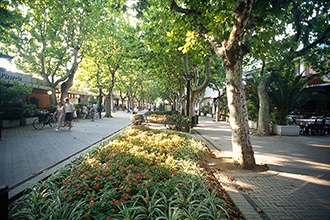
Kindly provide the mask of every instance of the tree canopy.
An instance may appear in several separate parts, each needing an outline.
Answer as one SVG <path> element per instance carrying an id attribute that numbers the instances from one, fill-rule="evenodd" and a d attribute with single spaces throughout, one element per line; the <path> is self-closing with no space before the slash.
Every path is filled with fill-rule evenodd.
<path id="1" fill-rule="evenodd" d="M 8 19 L 0 23 L 0 28 L 6 28 L 6 34 L 2 34 L 1 38 L 12 36 L 10 40 L 2 42 L 1 47 L 16 57 L 17 64 L 27 73 L 40 75 L 49 87 L 61 90 L 63 97 L 72 87 L 78 90 L 78 83 L 96 94 L 100 92 L 107 98 L 107 115 L 111 117 L 112 99 L 114 93 L 129 99 L 129 108 L 135 104 L 153 103 L 158 99 L 172 101 L 176 100 L 184 107 L 186 80 L 183 75 L 190 73 L 195 77 L 192 84 L 192 92 L 197 91 L 210 79 L 210 86 L 226 92 L 231 126 L 233 131 L 232 135 L 235 159 L 246 168 L 253 168 L 255 164 L 247 123 L 248 116 L 243 75 L 243 68 L 254 66 L 258 71 L 256 89 L 259 93 L 258 102 L 269 100 L 270 82 L 276 78 L 278 83 L 290 75 L 298 64 L 303 63 L 324 74 L 329 72 L 329 61 L 330 3 L 320 0 L 307 1 L 299 0 L 262 1 L 242 0 L 233 1 L 149 0 L 126 1 L 108 0 L 91 1 L 85 0 L 75 0 L 59 1 L 40 0 L 36 1 L 22 1 L 12 6 L 7 0 L 1 9 L 8 15 L 20 14 L 15 22 Z M 259 108 L 261 112 L 269 112 L 269 105 L 267 101 Z M 270 118 L 258 114 L 259 119 Z M 272 87 L 273 91 L 279 88 Z"/>

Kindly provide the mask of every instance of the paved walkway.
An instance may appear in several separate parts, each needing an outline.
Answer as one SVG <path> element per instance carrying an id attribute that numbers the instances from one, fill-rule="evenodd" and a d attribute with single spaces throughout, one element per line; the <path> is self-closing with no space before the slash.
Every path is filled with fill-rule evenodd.
<path id="1" fill-rule="evenodd" d="M 216 173 L 217 178 L 222 184 L 234 202 L 242 212 L 245 218 L 249 220 L 260 219 L 304 219 L 308 220 L 317 219 L 330 219 L 330 136 L 273 136 L 265 137 L 251 136 L 251 140 L 254 150 L 257 164 L 267 164 L 270 169 L 266 172 L 224 170 Z M 206 141 L 211 147 L 218 157 L 230 157 L 231 144 L 230 140 L 231 134 L 229 125 L 224 122 L 215 123 L 211 118 L 200 117 L 198 126 L 194 128 L 198 136 Z"/>
<path id="2" fill-rule="evenodd" d="M 220 171 L 215 174 L 241 212 L 247 220 L 266 219 L 329 219 L 330 209 L 330 136 L 310 136 L 282 137 L 278 136 L 262 137 L 251 136 L 251 142 L 254 148 L 257 164 L 267 164 L 270 168 L 267 172 L 245 171 L 236 172 L 227 170 Z M 113 114 L 114 118 L 103 118 L 94 122 L 87 120 L 82 120 L 75 122 L 72 131 L 63 131 L 56 132 L 50 128 L 40 131 L 36 131 L 30 126 L 24 126 L 16 128 L 2 130 L 2 141 L 0 141 L 0 185 L 6 185 L 10 187 L 9 198 L 14 197 L 37 181 L 47 177 L 57 169 L 83 153 L 97 142 L 105 139 L 131 123 L 129 113 L 118 111 Z M 226 158 L 231 156 L 231 131 L 229 125 L 223 122 L 215 123 L 212 118 L 200 117 L 198 126 L 194 128 L 197 137 L 201 138 L 213 149 L 217 156 Z"/>
<path id="3" fill-rule="evenodd" d="M 0 141 L 0 185 L 5 185 L 9 186 L 9 197 L 12 198 L 34 183 L 48 176 L 53 172 L 70 161 L 72 159 L 78 156 L 94 144 L 114 134 L 131 123 L 130 116 L 132 115 L 122 111 L 113 112 L 113 118 L 107 118 L 97 119 L 93 121 L 80 119 L 78 122 L 73 122 L 73 127 L 71 131 L 63 130 L 56 131 L 48 126 L 41 130 L 36 130 L 30 125 L 6 129 L 2 129 L 2 141 Z"/>

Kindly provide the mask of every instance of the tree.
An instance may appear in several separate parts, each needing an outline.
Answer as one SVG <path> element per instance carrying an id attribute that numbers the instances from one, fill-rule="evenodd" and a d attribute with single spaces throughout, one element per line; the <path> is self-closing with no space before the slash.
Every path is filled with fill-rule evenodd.
<path id="1" fill-rule="evenodd" d="M 197 96 L 201 94 L 204 95 L 205 88 L 207 87 L 210 81 L 211 70 L 210 63 L 210 58 L 206 56 L 205 63 L 205 70 L 204 79 L 202 83 L 199 83 L 199 79 L 201 76 L 197 73 L 192 74 L 188 67 L 188 56 L 187 54 L 184 56 L 183 67 L 185 75 L 190 75 L 194 77 L 191 79 L 195 81 L 195 85 L 193 86 L 188 86 L 190 90 L 191 97 L 187 98 L 187 102 L 189 106 L 189 110 L 188 114 L 189 118 L 193 116 L 194 114 L 194 109 L 191 107 L 196 105 L 197 100 Z M 195 66 L 196 70 L 199 67 Z M 190 84 L 190 80 L 188 83 Z"/>
<path id="2" fill-rule="evenodd" d="M 5 45 L 0 45 L 0 52 L 3 53 L 7 53 L 9 49 L 5 47 L 6 44 L 10 44 L 11 40 L 11 38 L 15 38 L 15 36 L 10 35 L 10 29 L 15 27 L 19 25 L 22 19 L 22 12 L 16 7 L 24 1 L 22 0 L 18 0 L 13 2 L 8 0 L 0 0 L 0 42 Z"/>
<path id="3" fill-rule="evenodd" d="M 216 112 L 215 116 L 215 121 L 219 123 L 222 113 L 223 115 L 227 114 L 227 113 L 228 107 L 227 109 L 226 93 L 225 89 L 226 87 L 225 78 L 226 74 L 222 61 L 219 57 L 214 57 L 214 68 L 212 71 L 215 73 L 211 75 L 209 86 L 213 90 L 217 91 L 218 95 L 216 100 L 215 107 Z"/>
<path id="4" fill-rule="evenodd" d="M 62 1 L 53 1 L 43 0 L 38 2 L 32 1 L 28 1 L 26 7 L 25 23 L 17 31 L 13 30 L 13 34 L 17 35 L 17 50 L 15 51 L 18 57 L 17 63 L 20 68 L 27 73 L 32 74 L 36 74 L 42 77 L 46 85 L 53 89 L 52 100 L 52 104 L 56 104 L 55 89 L 61 87 L 61 100 L 66 96 L 68 91 L 73 84 L 74 76 L 83 57 L 84 51 L 84 43 L 89 36 L 92 22 L 93 19 L 97 19 L 98 13 L 97 6 L 101 5 L 92 4 L 87 1 L 67 1 L 64 5 Z"/>
<path id="5" fill-rule="evenodd" d="M 268 3 L 264 2 L 258 2 L 256 10 L 253 14 L 254 24 L 251 24 L 251 34 L 255 33 L 250 42 L 251 52 L 251 56 L 261 61 L 261 67 L 259 67 L 258 83 L 257 90 L 259 98 L 258 129 L 256 134 L 263 135 L 270 135 L 270 122 L 270 106 L 268 90 L 270 85 L 274 79 L 279 79 L 281 75 L 287 79 L 292 79 L 292 81 L 285 82 L 289 85 L 295 81 L 295 71 L 292 70 L 303 61 L 311 67 L 323 70 L 322 74 L 326 74 L 325 68 L 329 59 L 329 35 L 330 31 L 329 20 L 330 4 L 323 1 L 302 1 L 280 1 Z M 287 77 L 288 72 L 284 70 L 291 70 L 291 77 Z M 272 4 L 271 10 L 266 4 Z"/>
<path id="6" fill-rule="evenodd" d="M 248 169 L 255 167 L 254 153 L 250 141 L 248 127 L 246 102 L 242 80 L 242 62 L 243 56 L 249 51 L 244 43 L 242 38 L 251 13 L 253 0 L 249 1 L 237 0 L 236 5 L 221 1 L 178 1 L 173 0 L 164 2 L 149 1 L 147 6 L 150 10 L 143 14 L 151 13 L 150 11 L 160 8 L 167 10 L 168 6 L 173 13 L 169 20 L 160 15 L 157 23 L 157 27 L 164 23 L 168 24 L 173 22 L 175 25 L 172 35 L 182 32 L 182 30 L 186 32 L 185 43 L 182 47 L 183 53 L 202 44 L 204 49 L 212 46 L 213 50 L 224 62 L 226 73 L 226 87 L 230 112 L 230 122 L 232 129 L 232 140 L 234 160 Z M 145 1 L 140 1 L 142 7 L 146 7 Z"/>

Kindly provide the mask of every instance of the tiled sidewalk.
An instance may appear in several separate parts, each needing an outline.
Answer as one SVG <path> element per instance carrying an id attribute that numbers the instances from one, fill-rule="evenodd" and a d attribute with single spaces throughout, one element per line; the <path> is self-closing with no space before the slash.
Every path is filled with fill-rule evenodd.
<path id="1" fill-rule="evenodd" d="M 330 213 L 330 136 L 294 136 L 290 137 L 280 136 L 259 137 L 255 136 L 251 136 L 251 140 L 254 150 L 257 164 L 268 164 L 269 170 L 265 172 L 249 171 L 219 171 L 216 176 L 234 202 L 241 211 L 246 219 L 250 220 L 259 219 L 304 219 L 308 220 L 317 219 L 329 219 Z M 214 149 L 219 157 L 225 157 L 230 156 L 231 145 L 230 138 L 230 129 L 229 125 L 223 122 L 216 123 L 210 118 L 201 117 L 198 126 L 194 128 L 198 136 L 206 141 L 210 147 Z"/>
<path id="2" fill-rule="evenodd" d="M 113 118 L 104 118 L 93 121 L 80 119 L 78 122 L 74 122 L 71 132 L 63 129 L 57 132 L 49 127 L 42 130 L 34 130 L 31 125 L 17 127 L 2 130 L 2 141 L 0 141 L 0 185 L 5 185 L 9 186 L 9 197 L 11 198 L 35 182 L 46 177 L 61 166 L 68 162 L 72 158 L 78 156 L 82 152 L 95 144 L 95 143 L 104 139 L 115 133 L 131 123 L 130 114 L 123 111 L 118 111 L 113 114 Z"/>

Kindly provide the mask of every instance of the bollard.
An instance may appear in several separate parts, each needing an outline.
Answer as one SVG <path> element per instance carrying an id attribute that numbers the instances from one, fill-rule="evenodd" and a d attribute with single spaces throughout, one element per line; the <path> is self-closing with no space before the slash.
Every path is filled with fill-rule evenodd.
<path id="1" fill-rule="evenodd" d="M 8 186 L 4 185 L 0 185 L 0 213 L 1 219 L 7 220 L 8 218 L 8 204 L 9 206 L 8 197 Z"/>

